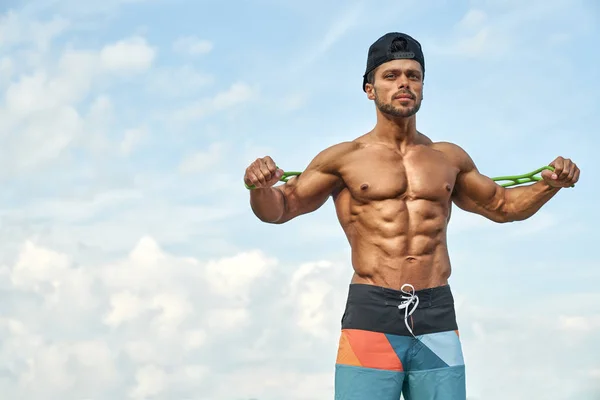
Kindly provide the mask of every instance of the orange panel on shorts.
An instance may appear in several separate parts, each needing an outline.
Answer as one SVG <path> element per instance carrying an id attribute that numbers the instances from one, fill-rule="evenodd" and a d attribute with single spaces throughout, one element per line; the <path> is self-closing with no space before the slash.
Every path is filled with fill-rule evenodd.
<path id="1" fill-rule="evenodd" d="M 349 340 L 345 332 L 342 331 L 339 342 L 339 346 L 338 351 L 336 363 L 338 364 L 356 366 L 362 366 L 360 362 L 356 356 L 349 342 Z"/>
<path id="2" fill-rule="evenodd" d="M 367 368 L 371 368 L 398 371 L 403 371 L 403 366 L 398 356 L 384 333 L 350 329 L 344 329 L 340 339 L 340 348 L 338 351 L 338 363 L 340 364 L 361 366 Z"/>

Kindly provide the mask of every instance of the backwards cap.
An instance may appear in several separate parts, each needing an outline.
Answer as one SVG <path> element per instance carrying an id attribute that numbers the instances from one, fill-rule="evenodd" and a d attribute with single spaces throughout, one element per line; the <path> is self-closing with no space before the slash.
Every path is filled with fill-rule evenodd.
<path id="1" fill-rule="evenodd" d="M 368 54 L 366 70 L 363 79 L 363 92 L 367 82 L 367 75 L 379 66 L 386 62 L 398 59 L 412 59 L 420 63 L 423 71 L 423 78 L 425 71 L 425 65 L 424 58 L 420 43 L 407 34 L 395 32 L 385 34 L 370 46 Z"/>

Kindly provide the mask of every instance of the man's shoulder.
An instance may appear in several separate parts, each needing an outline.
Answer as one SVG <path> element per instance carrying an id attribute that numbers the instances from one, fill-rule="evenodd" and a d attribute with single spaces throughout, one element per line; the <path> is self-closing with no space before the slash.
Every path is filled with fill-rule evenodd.
<path id="1" fill-rule="evenodd" d="M 337 143 L 325 148 L 316 155 L 310 164 L 309 168 L 313 168 L 322 172 L 337 173 L 342 163 L 345 156 L 360 148 L 360 144 L 352 141 L 351 141 Z"/>
<path id="2" fill-rule="evenodd" d="M 336 159 L 347 154 L 352 152 L 360 148 L 360 143 L 356 141 L 344 141 L 346 142 L 341 142 L 330 146 L 321 151 L 317 157 L 329 159 Z"/>
<path id="3" fill-rule="evenodd" d="M 464 149 L 456 143 L 444 141 L 436 141 L 431 143 L 431 146 L 435 149 L 439 151 L 452 153 L 466 153 Z"/>
<path id="4" fill-rule="evenodd" d="M 431 146 L 434 149 L 441 152 L 454 164 L 462 170 L 470 168 L 472 160 L 468 153 L 459 145 L 455 143 L 444 141 L 439 141 L 437 142 L 433 142 Z"/>

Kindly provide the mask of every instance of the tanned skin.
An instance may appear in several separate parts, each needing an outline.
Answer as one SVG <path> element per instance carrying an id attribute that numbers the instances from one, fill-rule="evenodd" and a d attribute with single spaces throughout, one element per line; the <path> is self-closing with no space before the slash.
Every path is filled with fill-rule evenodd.
<path id="1" fill-rule="evenodd" d="M 393 60 L 376 68 L 374 82 L 366 85 L 367 97 L 376 103 L 377 122 L 373 130 L 350 142 L 339 143 L 324 150 L 315 157 L 301 175 L 282 185 L 274 187 L 282 173 L 270 157 L 259 158 L 247 168 L 244 179 L 246 183 L 258 187 L 250 192 L 250 203 L 255 216 L 267 223 L 282 224 L 298 216 L 315 211 L 332 196 L 338 218 L 351 246 L 354 272 L 352 283 L 362 283 L 398 289 L 407 282 L 417 290 L 448 284 L 451 268 L 447 245 L 447 227 L 450 219 L 452 202 L 464 210 L 500 223 L 524 220 L 532 216 L 562 188 L 569 187 L 578 181 L 581 172 L 571 160 L 559 157 L 549 164 L 556 170 L 542 172 L 543 180 L 531 185 L 505 189 L 479 172 L 470 156 L 460 146 L 445 142 L 434 142 L 416 130 L 416 114 L 423 98 L 422 66 L 414 60 Z"/>

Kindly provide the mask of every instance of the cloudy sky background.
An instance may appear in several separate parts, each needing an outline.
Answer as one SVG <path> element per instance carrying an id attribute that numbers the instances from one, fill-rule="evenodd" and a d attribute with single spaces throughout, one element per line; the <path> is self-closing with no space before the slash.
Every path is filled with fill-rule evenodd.
<path id="1" fill-rule="evenodd" d="M 259 156 L 271 155 L 283 169 L 302 170 L 322 148 L 366 133 L 374 124 L 374 109 L 360 88 L 368 45 L 384 33 L 399 30 L 414 35 L 424 46 L 427 65 L 424 103 L 418 118 L 418 128 L 435 140 L 455 141 L 470 153 L 481 171 L 490 176 L 530 172 L 560 155 L 574 159 L 583 171 L 576 189 L 562 191 L 531 220 L 502 226 L 455 209 L 449 235 L 454 272 L 452 278 L 466 360 L 469 399 L 600 399 L 600 262 L 596 253 L 600 218 L 597 205 L 599 80 L 598 51 L 600 8 L 595 0 L 517 0 L 343 2 L 254 0 L 250 1 L 106 0 L 96 3 L 71 0 L 7 0 L 0 6 L 0 138 L 0 392 L 5 399 L 310 400 L 332 398 L 333 370 L 341 316 L 351 272 L 348 246 L 329 202 L 318 211 L 279 227 L 262 224 L 251 214 L 242 178 L 245 166 Z"/>

